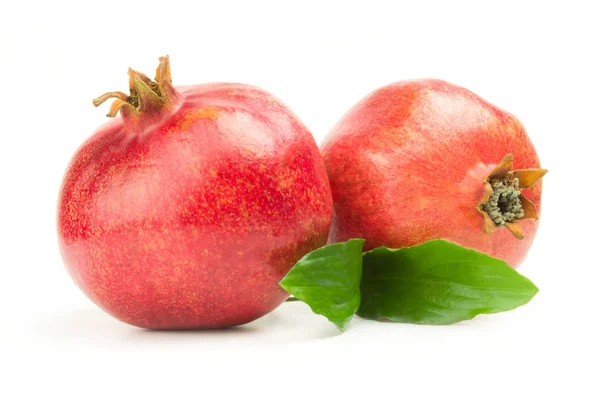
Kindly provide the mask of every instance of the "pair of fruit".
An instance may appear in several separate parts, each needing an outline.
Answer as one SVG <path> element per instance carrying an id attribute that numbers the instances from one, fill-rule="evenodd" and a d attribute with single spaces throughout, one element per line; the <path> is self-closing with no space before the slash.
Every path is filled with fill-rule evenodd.
<path id="1" fill-rule="evenodd" d="M 518 120 L 465 89 L 437 80 L 408 81 L 389 85 L 370 94 L 350 110 L 327 136 L 320 152 L 307 128 L 276 98 L 258 88 L 240 84 L 209 84 L 174 88 L 172 84 L 168 57 L 161 57 L 155 80 L 129 69 L 130 93 L 110 92 L 93 101 L 96 106 L 114 97 L 108 116 L 122 115 L 102 126 L 75 154 L 65 175 L 59 198 L 58 229 L 61 254 L 73 279 L 89 298 L 114 317 L 136 326 L 159 329 L 226 327 L 249 322 L 275 309 L 288 295 L 277 284 L 301 256 L 327 243 L 356 237 L 366 238 L 365 250 L 381 246 L 402 247 L 441 237 L 486 253 L 517 266 L 523 259 L 536 233 L 541 191 L 539 161 L 534 148 Z"/>

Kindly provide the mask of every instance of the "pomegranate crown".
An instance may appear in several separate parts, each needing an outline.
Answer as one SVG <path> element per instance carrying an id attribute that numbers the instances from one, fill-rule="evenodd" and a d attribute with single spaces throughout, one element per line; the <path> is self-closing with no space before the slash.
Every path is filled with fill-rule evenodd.
<path id="1" fill-rule="evenodd" d="M 530 219 L 538 220 L 539 216 L 535 204 L 522 195 L 522 190 L 527 189 L 538 183 L 549 170 L 536 168 L 528 169 L 512 170 L 514 157 L 511 153 L 503 158 L 486 179 L 482 200 L 477 204 L 477 209 L 484 217 L 484 233 L 491 234 L 498 228 L 505 227 L 518 239 L 523 239 L 524 235 L 519 221 Z"/>
<path id="2" fill-rule="evenodd" d="M 109 117 L 115 117 L 120 111 L 123 118 L 136 118 L 143 114 L 150 114 L 158 112 L 173 104 L 177 97 L 177 93 L 172 84 L 170 64 L 168 55 L 159 58 L 159 64 L 156 70 L 155 80 L 153 81 L 145 75 L 130 68 L 128 69 L 129 81 L 129 95 L 119 91 L 108 92 L 93 100 L 93 104 L 97 107 L 109 99 L 114 98 L 114 100 L 107 115 Z"/>

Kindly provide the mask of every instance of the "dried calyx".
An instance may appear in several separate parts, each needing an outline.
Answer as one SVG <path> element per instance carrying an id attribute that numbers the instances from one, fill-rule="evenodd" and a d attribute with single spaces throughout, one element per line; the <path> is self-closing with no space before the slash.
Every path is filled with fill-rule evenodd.
<path id="1" fill-rule="evenodd" d="M 155 82 L 145 75 L 130 68 L 128 72 L 129 76 L 129 95 L 122 92 L 109 92 L 93 100 L 94 106 L 98 106 L 109 99 L 115 98 L 107 115 L 109 117 L 115 117 L 120 111 L 123 118 L 127 118 L 136 117 L 142 114 L 151 114 L 164 110 L 165 107 L 171 105 L 177 97 L 177 93 L 173 87 L 171 77 L 170 65 L 168 56 L 159 57 L 159 65 L 156 70 Z"/>
<path id="2" fill-rule="evenodd" d="M 483 210 L 487 212 L 496 225 L 502 226 L 507 222 L 511 222 L 524 216 L 524 212 L 522 207 L 520 198 L 521 194 L 518 178 L 512 180 L 507 177 L 495 178 L 488 182 L 494 191 L 488 200 L 483 206 Z"/>
<path id="3" fill-rule="evenodd" d="M 532 169 L 512 170 L 514 156 L 510 154 L 505 156 L 502 160 L 485 180 L 484 194 L 481 202 L 477 206 L 477 210 L 484 216 L 484 232 L 491 235 L 497 228 L 506 227 L 517 239 L 523 239 L 524 235 L 520 224 L 520 220 L 533 219 L 538 219 L 537 209 L 531 201 L 523 196 L 521 191 L 535 185 L 548 171 L 544 169 Z"/>

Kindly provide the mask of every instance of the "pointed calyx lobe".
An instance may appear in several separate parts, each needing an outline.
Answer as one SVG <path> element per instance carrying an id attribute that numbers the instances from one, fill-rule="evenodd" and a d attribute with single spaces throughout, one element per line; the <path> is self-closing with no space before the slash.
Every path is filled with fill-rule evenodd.
<path id="1" fill-rule="evenodd" d="M 517 239 L 523 239 L 524 235 L 519 224 L 521 220 L 538 219 L 538 214 L 535 205 L 521 194 L 522 190 L 532 187 L 548 172 L 544 169 L 530 169 L 512 170 L 514 157 L 512 154 L 507 154 L 485 180 L 485 186 L 482 201 L 477 205 L 477 209 L 484 217 L 484 232 L 491 235 L 497 228 L 506 227 Z"/>
<path id="2" fill-rule="evenodd" d="M 153 81 L 145 75 L 132 69 L 128 70 L 129 78 L 129 95 L 119 91 L 109 92 L 93 100 L 94 106 L 99 106 L 107 100 L 115 98 L 107 115 L 107 117 L 115 117 L 120 111 L 124 120 L 132 119 L 136 119 L 143 115 L 155 115 L 173 105 L 177 98 L 177 93 L 172 84 L 170 65 L 168 56 L 159 57 L 159 65 L 156 70 L 155 80 Z"/>

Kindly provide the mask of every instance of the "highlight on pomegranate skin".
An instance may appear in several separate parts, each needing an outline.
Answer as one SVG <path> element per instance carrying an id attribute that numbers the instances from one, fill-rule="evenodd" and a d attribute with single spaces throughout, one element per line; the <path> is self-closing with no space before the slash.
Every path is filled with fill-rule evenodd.
<path id="1" fill-rule="evenodd" d="M 312 135 L 297 117 L 275 97 L 258 88 L 242 84 L 219 83 L 180 87 L 172 86 L 169 58 L 161 57 L 155 80 L 129 69 L 129 93 L 110 92 L 94 100 L 94 106 L 113 99 L 108 116 L 115 118 L 99 128 L 75 153 L 64 176 L 58 202 L 58 233 L 60 250 L 70 275 L 87 296 L 108 313 L 131 325 L 155 329 L 221 328 L 249 322 L 275 309 L 289 296 L 279 285 L 279 281 L 302 256 L 326 243 L 332 215 L 331 192 L 321 155 Z"/>
<path id="2" fill-rule="evenodd" d="M 547 170 L 541 169 L 537 153 L 523 126 L 516 118 L 464 88 L 439 80 L 415 80 L 395 83 L 378 89 L 353 106 L 329 133 L 321 147 L 331 185 L 334 203 L 334 213 L 329 242 L 339 242 L 354 238 L 366 238 L 365 250 L 383 246 L 396 248 L 420 244 L 433 239 L 445 239 L 504 260 L 515 268 L 523 261 L 535 237 L 541 209 L 542 179 Z"/>

